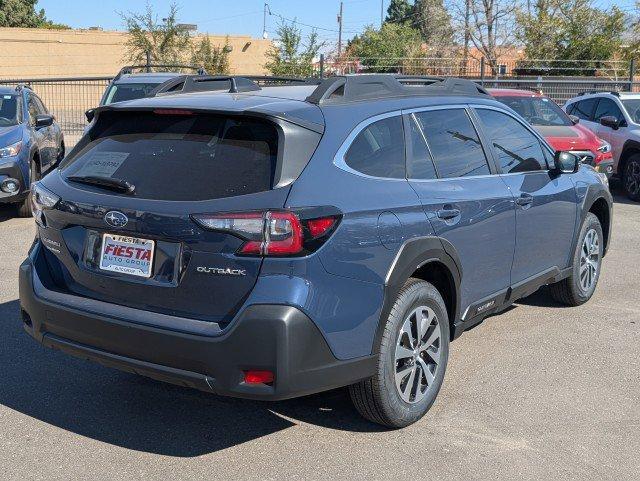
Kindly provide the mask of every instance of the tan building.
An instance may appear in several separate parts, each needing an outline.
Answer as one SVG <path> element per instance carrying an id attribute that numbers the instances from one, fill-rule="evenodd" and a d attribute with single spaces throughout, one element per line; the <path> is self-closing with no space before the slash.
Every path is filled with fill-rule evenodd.
<path id="1" fill-rule="evenodd" d="M 126 33 L 118 31 L 84 30 L 59 30 L 20 28 L 0 28 L 0 58 L 2 62 L 0 69 L 0 79 L 63 77 L 114 76 L 125 63 L 125 51 Z M 232 49 L 229 56 L 230 64 L 230 73 L 259 75 L 266 73 L 263 66 L 266 61 L 265 55 L 271 44 L 270 40 L 259 39 L 248 36 L 229 36 L 229 43 Z M 225 35 L 210 35 L 212 45 L 224 45 Z"/>

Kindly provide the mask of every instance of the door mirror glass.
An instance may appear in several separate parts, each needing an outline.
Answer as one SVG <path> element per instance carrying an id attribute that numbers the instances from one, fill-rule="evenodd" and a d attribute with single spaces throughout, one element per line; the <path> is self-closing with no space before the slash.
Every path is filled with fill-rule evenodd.
<path id="1" fill-rule="evenodd" d="M 557 174 L 570 173 L 574 173 L 579 170 L 580 162 L 580 158 L 576 155 L 572 153 L 563 151 L 556 151 L 554 158 L 554 169 L 551 170 Z"/>
<path id="2" fill-rule="evenodd" d="M 570 118 L 574 125 L 578 124 L 580 122 L 580 118 L 574 115 L 569 115 Z"/>
<path id="3" fill-rule="evenodd" d="M 54 120 L 53 116 L 48 114 L 41 114 L 36 116 L 35 125 L 36 128 L 40 128 L 47 127 L 52 125 Z"/>
<path id="4" fill-rule="evenodd" d="M 604 116 L 599 119 L 601 120 L 600 121 L 601 125 L 612 128 L 613 130 L 617 130 L 620 126 L 620 122 L 616 117 L 612 116 Z"/>

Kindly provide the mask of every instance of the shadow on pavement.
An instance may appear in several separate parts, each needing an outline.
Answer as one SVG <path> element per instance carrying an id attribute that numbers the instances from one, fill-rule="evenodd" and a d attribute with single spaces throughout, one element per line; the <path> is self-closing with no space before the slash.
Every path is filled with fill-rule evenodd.
<path id="1" fill-rule="evenodd" d="M 15 217 L 17 214 L 15 207 L 11 205 L 4 205 L 0 204 L 0 222 L 2 222 L 11 218 Z"/>
<path id="2" fill-rule="evenodd" d="M 292 427 L 299 421 L 333 429 L 367 432 L 382 429 L 361 418 L 352 406 L 346 390 L 342 389 L 294 400 L 271 403 L 265 403 L 221 397 L 113 370 L 42 347 L 24 332 L 19 317 L 19 302 L 15 300 L 0 305 L 0 320 L 3 334 L 0 338 L 0 404 L 31 417 L 80 435 L 133 450 L 182 457 L 197 456 L 217 451 Z"/>

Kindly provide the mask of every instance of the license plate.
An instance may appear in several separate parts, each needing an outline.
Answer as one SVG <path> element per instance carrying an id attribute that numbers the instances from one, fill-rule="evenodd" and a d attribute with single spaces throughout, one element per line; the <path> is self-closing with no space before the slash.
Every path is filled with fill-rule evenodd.
<path id="1" fill-rule="evenodd" d="M 118 272 L 140 277 L 147 278 L 151 277 L 154 251 L 154 241 L 150 240 L 126 236 L 110 234 L 104 234 L 103 237 L 100 260 L 100 270 Z"/>

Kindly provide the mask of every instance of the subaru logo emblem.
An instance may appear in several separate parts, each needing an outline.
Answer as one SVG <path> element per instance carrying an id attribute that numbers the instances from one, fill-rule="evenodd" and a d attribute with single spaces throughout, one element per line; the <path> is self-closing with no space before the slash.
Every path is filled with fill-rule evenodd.
<path id="1" fill-rule="evenodd" d="M 107 224 L 113 227 L 118 228 L 124 227 L 128 222 L 127 216 L 120 212 L 116 211 L 110 211 L 105 215 L 104 219 Z"/>

